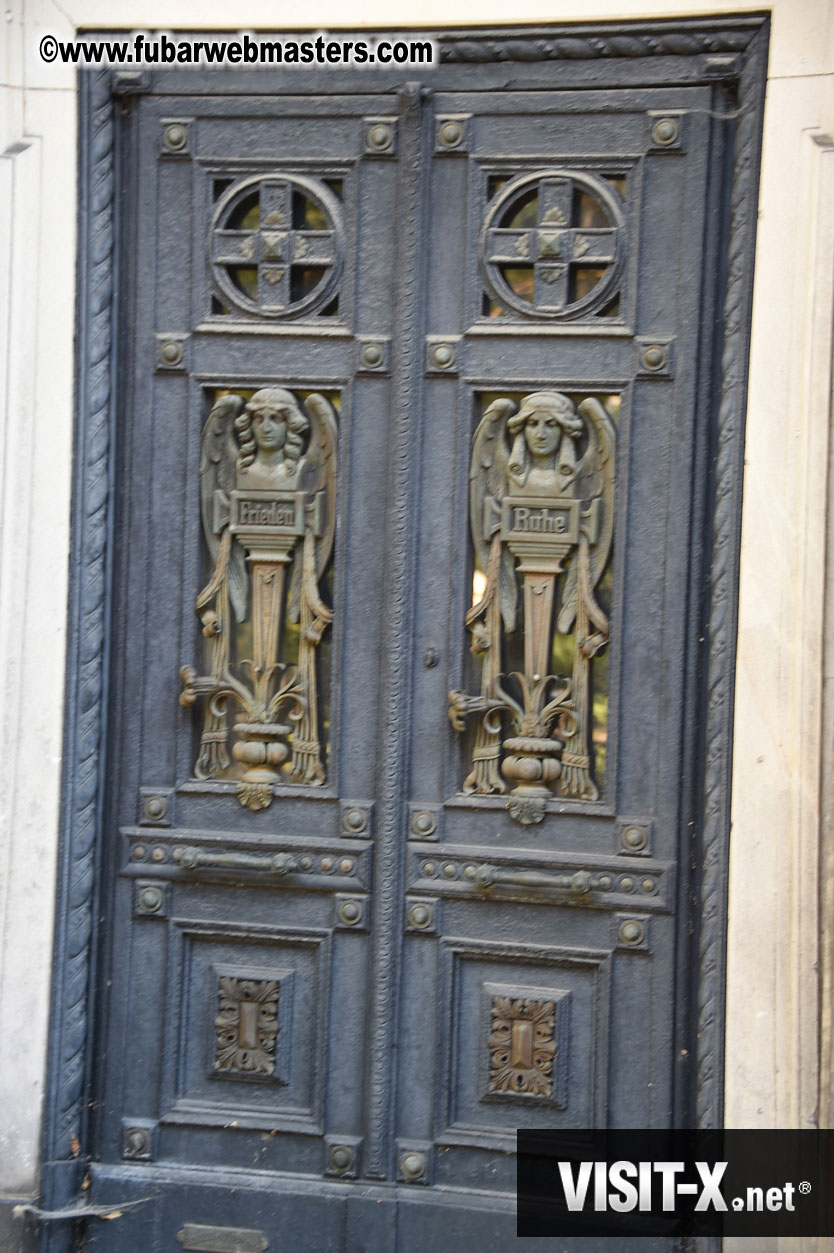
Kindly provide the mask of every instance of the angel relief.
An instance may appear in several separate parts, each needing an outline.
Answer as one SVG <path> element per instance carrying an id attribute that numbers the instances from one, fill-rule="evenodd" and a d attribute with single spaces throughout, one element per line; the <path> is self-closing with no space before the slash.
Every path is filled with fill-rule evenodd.
<path id="1" fill-rule="evenodd" d="M 467 715 L 480 714 L 465 792 L 478 794 L 503 793 L 514 783 L 507 806 L 513 818 L 525 824 L 542 821 L 547 798 L 554 794 L 589 801 L 598 799 L 591 745 L 591 659 L 609 642 L 609 623 L 594 594 L 609 559 L 613 534 L 616 429 L 601 401 L 589 396 L 577 408 L 566 394 L 543 391 L 524 396 L 519 405 L 502 397 L 489 406 L 474 435 L 470 475 L 470 521 L 475 550 L 484 575 L 483 589 L 466 615 L 472 651 L 481 664 L 481 691 L 477 697 L 458 691 L 449 692 L 450 717 L 456 730 L 463 732 Z M 554 610 L 556 635 L 575 638 L 571 676 L 551 673 L 554 644 Z M 504 675 L 502 657 L 522 634 L 524 670 Z M 503 739 L 503 724 L 509 718 L 514 734 Z"/>
<path id="2" fill-rule="evenodd" d="M 203 531 L 213 567 L 209 581 L 197 597 L 196 609 L 209 644 L 209 674 L 200 676 L 193 667 L 183 667 L 181 705 L 190 706 L 201 696 L 207 700 L 195 775 L 202 780 L 217 777 L 230 767 L 228 713 L 236 709 L 232 755 L 244 770 L 237 790 L 241 804 L 255 810 L 271 804 L 274 783 L 283 776 L 288 782 L 319 786 L 326 779 L 319 736 L 316 651 L 333 613 L 322 601 L 319 587 L 332 553 L 335 524 L 337 428 L 333 406 L 320 394 L 310 394 L 303 404 L 289 391 L 275 386 L 255 391 L 248 401 L 235 393 L 223 395 L 213 406 L 202 435 L 200 474 Z M 298 626 L 298 664 L 282 662 L 282 632 L 286 620 Z M 238 642 L 245 639 L 251 656 L 237 658 Z"/>

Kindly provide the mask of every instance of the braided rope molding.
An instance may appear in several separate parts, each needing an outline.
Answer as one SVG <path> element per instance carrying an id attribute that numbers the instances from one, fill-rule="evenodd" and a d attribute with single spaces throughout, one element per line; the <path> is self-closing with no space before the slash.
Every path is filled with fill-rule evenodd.
<path id="1" fill-rule="evenodd" d="M 87 1116 L 86 1086 L 88 1056 L 96 843 L 99 825 L 103 699 L 105 617 L 107 590 L 108 487 L 110 431 L 113 264 L 114 122 L 108 70 L 82 77 L 82 92 L 87 93 L 89 125 L 86 164 L 90 177 L 87 223 L 80 252 L 84 280 L 79 309 L 79 335 L 84 346 L 79 368 L 79 404 L 76 439 L 76 472 L 71 563 L 73 572 L 69 622 L 68 677 L 64 765 L 62 846 L 59 861 L 59 894 L 56 928 L 56 972 L 51 1025 L 50 1099 L 44 1138 L 44 1161 L 69 1161 L 83 1155 Z"/>
<path id="2" fill-rule="evenodd" d="M 409 663 L 412 653 L 409 643 L 410 608 L 413 591 L 414 545 L 409 536 L 410 478 L 410 443 L 414 427 L 412 412 L 416 390 L 414 340 L 418 329 L 420 204 L 422 135 L 419 86 L 410 83 L 401 94 L 402 213 L 399 217 L 403 238 L 397 308 L 397 324 L 400 347 L 397 380 L 397 414 L 391 461 L 392 506 L 389 516 L 389 560 L 386 564 L 385 585 L 390 591 L 385 650 L 387 677 L 380 745 L 381 780 L 374 873 L 375 891 L 373 927 L 372 1036 L 369 1052 L 367 1137 L 363 1152 L 366 1176 L 385 1178 L 393 1115 L 391 1038 L 397 1022 L 398 956 L 401 947 L 400 884 L 404 855 L 402 782 L 404 777 L 405 729 L 410 723 Z"/>
<path id="3" fill-rule="evenodd" d="M 440 59 L 443 63 L 529 62 L 555 60 L 582 60 L 619 57 L 630 58 L 673 55 L 684 56 L 714 53 L 745 52 L 761 22 L 754 18 L 748 25 L 742 20 L 729 29 L 701 29 L 685 26 L 640 28 L 600 30 L 577 29 L 574 33 L 548 33 L 537 36 L 488 35 L 459 39 L 449 36 L 450 42 L 445 42 L 443 34 L 439 35 Z"/>
<path id="4" fill-rule="evenodd" d="M 708 637 L 707 689 L 698 959 L 696 1116 L 699 1127 L 720 1127 L 723 1122 L 723 1057 L 731 765 L 742 471 L 747 354 L 746 334 L 749 321 L 755 236 L 763 73 L 761 39 L 751 45 L 738 89 L 740 115 L 735 135 L 725 298 L 720 400 L 718 411 Z"/>

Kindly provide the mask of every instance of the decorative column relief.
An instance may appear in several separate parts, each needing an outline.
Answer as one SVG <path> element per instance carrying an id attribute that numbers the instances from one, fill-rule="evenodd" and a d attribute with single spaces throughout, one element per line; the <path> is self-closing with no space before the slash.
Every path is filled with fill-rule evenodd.
<path id="1" fill-rule="evenodd" d="M 316 650 L 333 616 L 321 599 L 318 586 L 332 553 L 335 524 L 337 429 L 333 408 L 321 394 L 311 394 L 303 405 L 286 389 L 270 387 L 256 391 L 247 402 L 238 394 L 223 395 L 215 404 L 203 430 L 200 467 L 203 531 L 214 567 L 209 581 L 197 597 L 196 610 L 210 644 L 210 673 L 202 676 L 190 665 L 180 671 L 184 685 L 179 703 L 189 707 L 202 695 L 208 700 L 195 775 L 202 779 L 215 777 L 228 768 L 229 700 L 238 706 L 232 755 L 245 769 L 237 792 L 241 804 L 254 810 L 269 806 L 280 768 L 291 754 L 289 781 L 319 786 L 325 778 L 318 724 Z M 284 620 L 299 624 L 298 661 L 292 666 L 280 661 Z M 234 623 L 250 622 L 252 657 L 236 659 L 233 644 Z"/>
<path id="2" fill-rule="evenodd" d="M 525 396 L 519 405 L 502 397 L 490 404 L 474 436 L 470 475 L 470 521 L 475 550 L 484 573 L 483 591 L 465 616 L 472 637 L 471 650 L 481 663 L 481 693 L 476 697 L 457 690 L 449 693 L 450 717 L 455 730 L 462 731 L 469 713 L 481 715 L 464 792 L 485 794 L 506 792 L 505 780 L 514 784 L 507 807 L 513 819 L 525 825 L 543 820 L 547 798 L 554 794 L 589 801 L 598 799 L 591 747 L 591 660 L 609 641 L 609 623 L 594 594 L 607 564 L 613 537 L 616 429 L 603 404 L 590 396 L 577 406 L 563 393 L 542 391 Z M 571 676 L 550 673 L 556 612 L 555 632 L 576 638 Z M 523 635 L 524 669 L 505 676 L 502 665 L 504 636 Z M 515 734 L 504 739 L 503 721 L 508 714 Z"/>

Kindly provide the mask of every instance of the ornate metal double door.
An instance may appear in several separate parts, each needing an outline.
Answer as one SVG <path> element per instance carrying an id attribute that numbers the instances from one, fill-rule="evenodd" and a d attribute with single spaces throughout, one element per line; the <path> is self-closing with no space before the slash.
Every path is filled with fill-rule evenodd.
<path id="1" fill-rule="evenodd" d="M 516 1128 L 683 1125 L 693 1120 L 693 934 L 699 887 L 689 863 L 698 828 L 702 611 L 716 368 L 711 327 L 719 319 L 728 127 L 712 117 L 720 94 L 704 53 L 619 61 L 505 60 L 499 38 L 476 46 L 448 39 L 443 63 L 417 85 L 374 70 L 312 77 L 167 71 L 121 101 L 120 342 L 112 682 L 105 856 L 93 1201 L 144 1201 L 88 1234 L 95 1249 L 489 1250 L 513 1243 Z"/>

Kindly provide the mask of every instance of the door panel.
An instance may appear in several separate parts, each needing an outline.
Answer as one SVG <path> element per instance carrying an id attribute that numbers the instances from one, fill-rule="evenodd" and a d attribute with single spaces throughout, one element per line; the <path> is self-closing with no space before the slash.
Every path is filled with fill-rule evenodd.
<path id="1" fill-rule="evenodd" d="M 397 106 L 385 97 L 334 99 L 319 104 L 199 98 L 183 101 L 149 97 L 132 126 L 148 175 L 137 188 L 135 296 L 136 383 L 125 404 L 124 453 L 131 484 L 123 499 L 119 614 L 126 624 L 121 666 L 114 679 L 120 711 L 117 737 L 120 895 L 113 923 L 112 967 L 127 979 L 113 1005 L 108 1050 L 113 1085 L 127 1084 L 123 1115 L 107 1123 L 109 1152 L 133 1160 L 155 1158 L 319 1173 L 326 1161 L 325 1123 L 355 1136 L 360 1125 L 368 956 L 368 898 L 375 770 L 383 550 L 370 538 L 384 533 L 386 428 L 390 397 L 391 255 L 394 247 L 396 162 L 363 155 L 372 118 Z M 234 727 L 223 739 L 230 764 L 210 778 L 195 778 L 209 694 L 199 691 L 188 710 L 178 709 L 175 678 L 182 663 L 203 675 L 211 666 L 212 637 L 205 641 L 193 606 L 216 568 L 200 531 L 200 466 L 203 427 L 222 395 L 245 399 L 277 382 L 301 402 L 317 391 L 339 416 L 335 550 L 320 590 L 333 598 L 334 618 L 316 660 L 320 696 L 330 687 L 329 712 L 321 700 L 324 782 L 314 788 L 279 776 L 280 805 L 249 809 L 238 801 L 242 766 L 231 757 Z M 299 240 L 315 255 L 323 233 L 294 218 L 306 193 L 308 214 L 331 211 L 340 273 L 316 304 L 293 298 L 294 275 L 270 282 L 285 262 L 265 249 L 298 257 Z M 252 646 L 253 592 L 242 624 L 225 611 L 235 675 Z M 254 251 L 257 279 L 224 262 L 235 249 Z M 174 125 L 187 133 L 186 151 L 164 147 Z M 125 1134 L 153 1122 L 153 1145 L 140 1134 L 126 1150 Z M 285 217 L 266 231 L 253 212 L 273 212 Z M 272 858 L 294 857 L 293 873 L 275 872 Z M 359 315 L 366 335 L 360 343 L 349 331 Z M 368 369 L 358 354 L 370 344 L 377 350 Z M 172 343 L 181 350 L 170 363 L 164 354 Z M 139 605 L 140 625 L 126 610 Z"/>
<path id="2" fill-rule="evenodd" d="M 703 73 L 649 75 L 652 86 L 572 81 L 559 91 L 543 69 L 501 83 L 477 60 L 441 70 L 433 92 L 368 75 L 368 91 L 303 94 L 295 77 L 251 95 L 253 76 L 223 75 L 224 92 L 195 75 L 160 75 L 126 107 L 121 132 L 121 356 L 111 686 L 94 1198 L 154 1197 L 118 1228 L 118 1249 L 297 1244 L 302 1249 L 440 1249 L 477 1237 L 484 1250 L 513 1244 L 517 1127 L 680 1126 L 692 1122 L 692 937 L 699 883 L 691 852 L 698 825 L 703 608 L 728 136 L 713 118 L 717 89 Z M 116 1248 L 106 1224 L 89 1234 L 91 1247 Z M 551 424 L 553 445 L 536 451 L 535 423 Z"/>
<path id="3" fill-rule="evenodd" d="M 689 803 L 679 775 L 687 692 L 683 659 L 689 620 L 693 440 L 704 239 L 707 89 L 632 93 L 439 94 L 434 104 L 437 132 L 447 117 L 460 119 L 466 138 L 452 150 L 436 153 L 431 170 L 432 201 L 441 215 L 429 233 L 427 340 L 454 346 L 455 364 L 445 372 L 428 366 L 423 435 L 416 615 L 415 713 L 410 779 L 410 847 L 406 874 L 405 1037 L 414 1042 L 400 1054 L 401 1134 L 434 1144 L 437 1181 L 475 1183 L 487 1167 L 496 1186 L 514 1189 L 514 1162 L 494 1152 L 512 1149 L 517 1126 L 668 1125 L 681 1116 L 672 1043 L 682 1025 L 674 998 L 678 905 L 688 872 L 678 855 Z M 592 688 L 599 715 L 594 727 L 598 797 L 584 800 L 558 793 L 547 800 L 544 819 L 525 825 L 511 820 L 505 795 L 462 795 L 461 784 L 471 768 L 474 739 L 437 734 L 438 710 L 448 689 L 477 692 L 479 663 L 470 656 L 464 620 L 474 595 L 468 500 L 476 429 L 495 396 L 510 398 L 515 409 L 544 389 L 580 401 L 595 395 L 616 422 L 615 523 L 610 578 L 610 659 Z M 527 288 L 533 304 L 495 314 L 497 279 L 487 261 L 504 190 L 520 183 L 523 195 L 513 228 L 499 227 L 528 262 L 535 259 L 536 205 L 567 169 L 581 210 L 610 196 L 618 216 L 617 270 L 609 287 L 571 302 L 566 282 L 563 309 L 540 311 L 541 275 Z M 651 128 L 657 119 L 685 115 L 687 129 L 672 153 L 652 147 Z M 598 886 L 577 898 L 568 882 L 584 869 Z M 664 363 L 654 371 L 639 360 L 647 345 L 661 345 Z M 447 663 L 429 670 L 420 662 L 424 646 L 434 647 Z M 504 631 L 502 668 L 520 655 Z M 432 1090 L 433 1114 L 413 1097 Z"/>

